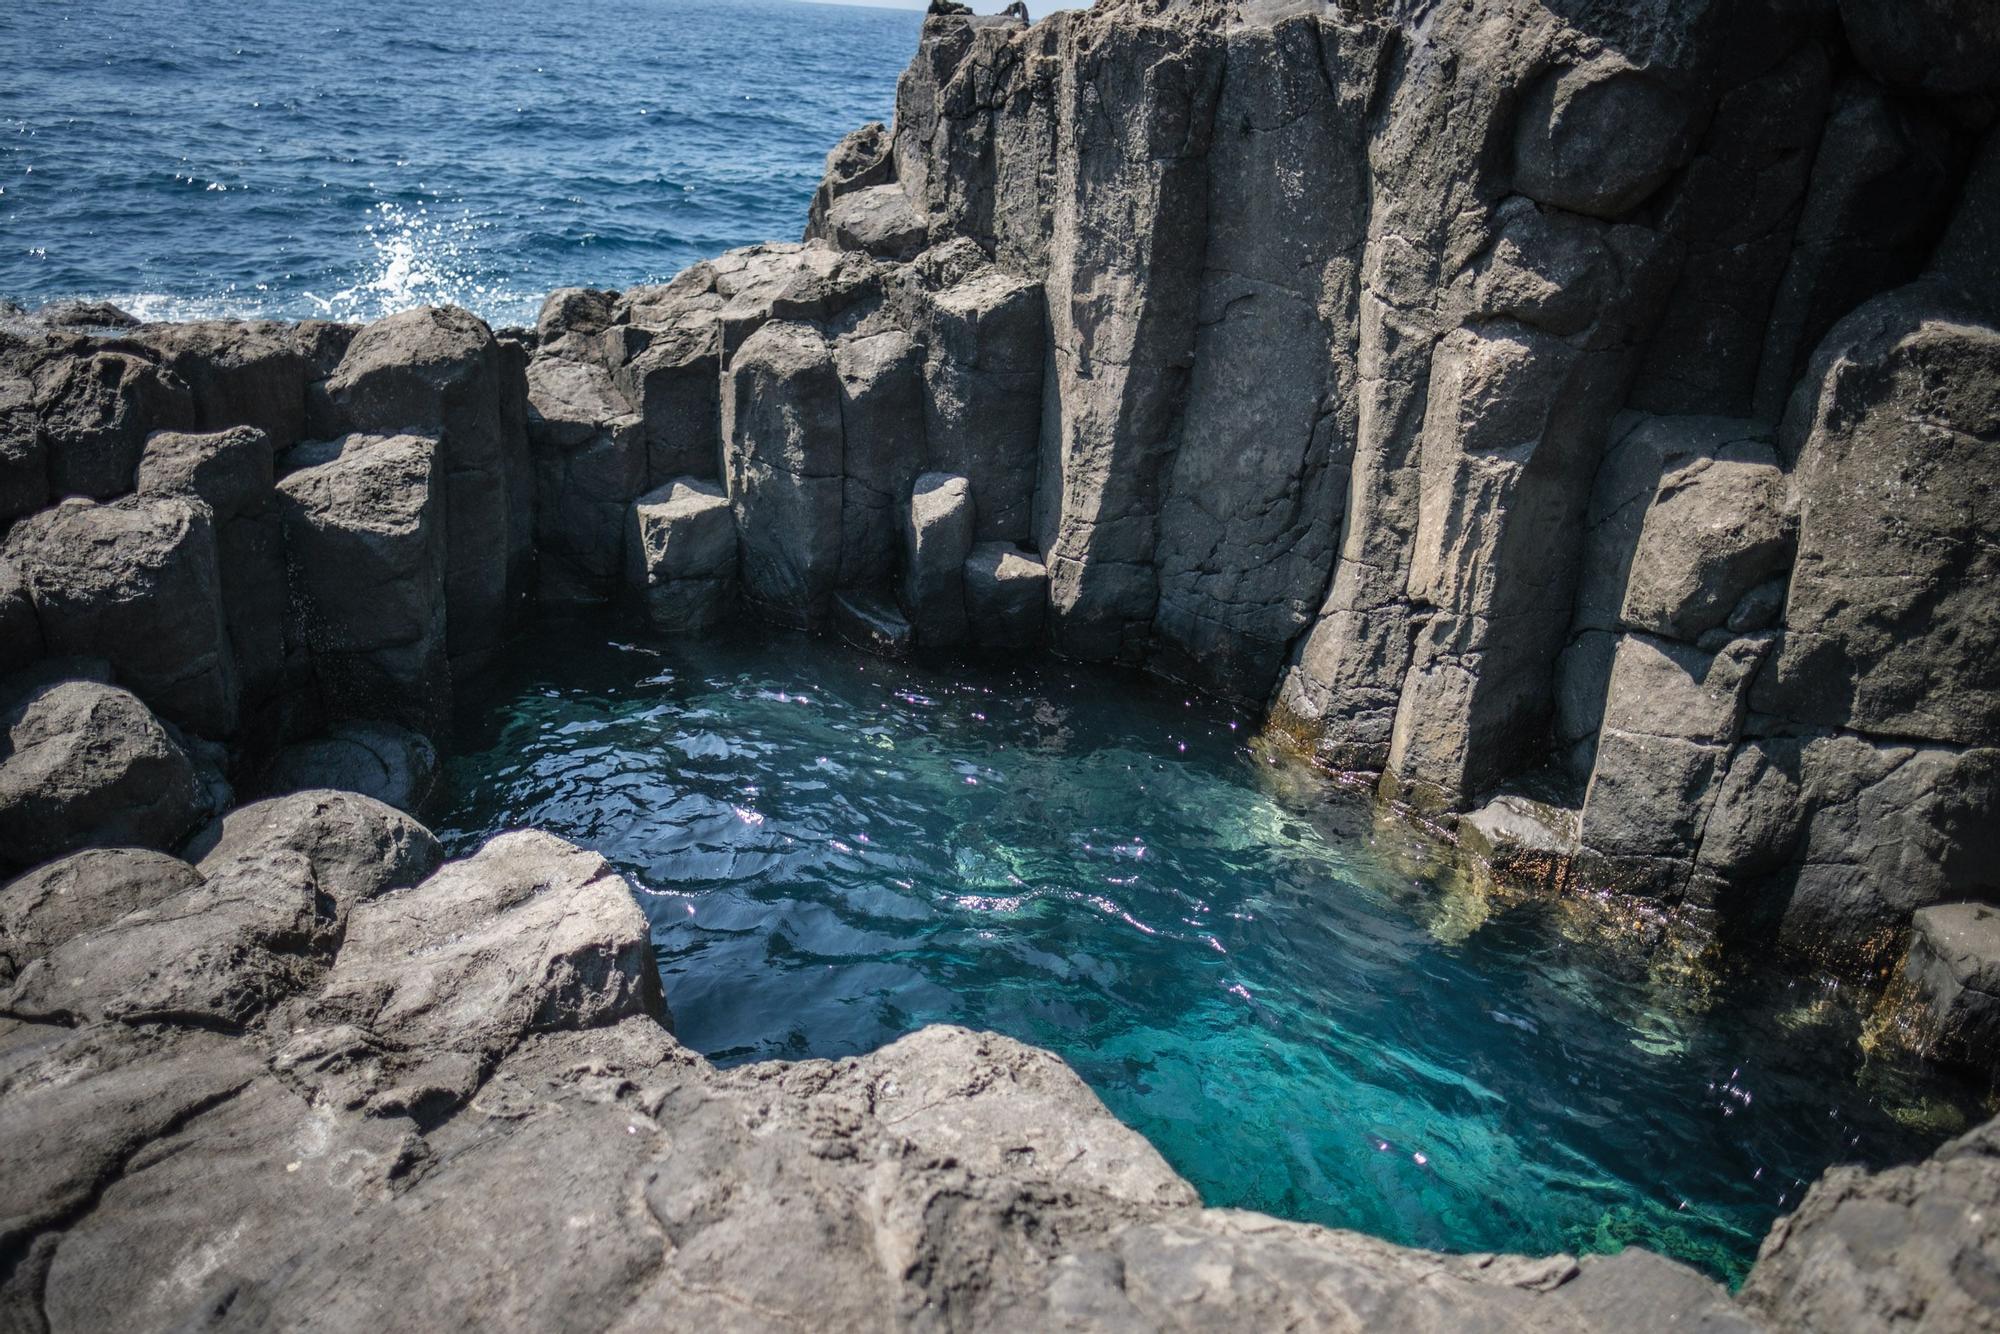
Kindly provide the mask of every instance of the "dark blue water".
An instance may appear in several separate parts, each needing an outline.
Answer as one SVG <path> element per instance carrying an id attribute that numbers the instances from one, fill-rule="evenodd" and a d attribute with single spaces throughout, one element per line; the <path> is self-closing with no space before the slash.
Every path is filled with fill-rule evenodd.
<path id="1" fill-rule="evenodd" d="M 591 621 L 555 624 L 525 642 L 507 669 L 463 701 L 454 801 L 442 834 L 457 854 L 506 827 L 540 826 L 602 851 L 642 886 L 681 1040 L 721 1062 L 861 1053 L 932 1021 L 995 1029 L 1059 1052 L 1214 1205 L 1240 1205 L 1443 1249 L 1595 1252 L 1640 1243 L 1738 1280 L 1772 1220 L 1830 1163 L 1915 1158 L 1978 1111 L 1963 1091 L 1859 1046 L 1863 1026 L 1838 993 L 1808 982 L 1719 982 L 1613 947 L 1548 903 L 1500 901 L 1456 873 L 1437 846 L 1314 775 L 1253 745 L 1245 719 L 1134 677 L 1045 663 L 1031 670 L 896 666 L 796 636 L 752 637 L 692 645 Z"/>
<path id="2" fill-rule="evenodd" d="M 499 323 L 530 321 L 548 289 L 566 284 L 621 286 L 665 278 L 694 260 L 751 241 L 797 238 L 827 150 L 858 123 L 891 116 L 895 78 L 915 50 L 919 13 L 758 0 L 339 0 L 256 0 L 3 0 L 0 28 L 0 295 L 30 306 L 66 295 L 111 299 L 144 317 L 259 316 L 367 319 L 416 304 L 458 302 Z"/>

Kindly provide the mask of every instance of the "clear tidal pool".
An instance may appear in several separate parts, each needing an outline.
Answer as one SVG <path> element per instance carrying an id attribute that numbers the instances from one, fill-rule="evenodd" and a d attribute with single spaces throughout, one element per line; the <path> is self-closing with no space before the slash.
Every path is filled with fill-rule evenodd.
<path id="1" fill-rule="evenodd" d="M 508 827 L 541 827 L 601 852 L 641 886 L 680 1040 L 719 1063 L 861 1054 L 932 1022 L 996 1030 L 1063 1055 L 1119 1117 L 1145 1134 L 1211 1205 L 1245 1207 L 1447 1251 L 1602 1251 L 1642 1244 L 1739 1282 L 1768 1226 L 1832 1162 L 1883 1164 L 1919 1157 L 1981 1112 L 1972 1093 L 1893 1053 L 1864 1054 L 1863 1021 L 1839 990 L 1803 979 L 1715 979 L 1667 969 L 1579 924 L 1561 904 L 1483 891 L 1418 831 L 1373 813 L 1369 802 L 1253 742 L 1251 719 L 1142 677 L 1051 662 L 1024 667 L 891 664 L 806 636 L 756 632 L 693 644 L 596 617 L 545 622 L 493 676 L 463 692 L 442 837 L 455 856 Z"/>

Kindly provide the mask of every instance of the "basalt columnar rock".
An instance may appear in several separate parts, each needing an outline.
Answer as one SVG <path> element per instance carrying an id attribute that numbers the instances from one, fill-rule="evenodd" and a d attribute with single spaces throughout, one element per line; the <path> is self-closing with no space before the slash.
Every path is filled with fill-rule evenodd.
<path id="1" fill-rule="evenodd" d="M 523 603 L 631 596 L 670 634 L 752 614 L 886 651 L 1055 652 L 1143 668 L 1263 707 L 1283 738 L 1460 828 L 1465 845 L 1520 879 L 1644 896 L 1747 958 L 1906 981 L 1940 1053 L 1989 1071 L 2000 951 L 2000 632 L 1993 449 L 2000 448 L 2000 29 L 1976 2 L 1111 0 L 1034 22 L 936 3 L 889 125 L 864 126 L 831 153 L 802 241 L 730 251 L 655 287 L 554 293 L 533 330 L 494 332 L 464 310 L 413 310 L 370 325 L 143 325 L 111 309 L 52 310 L 0 333 L 0 866 L 25 872 L 0 892 L 0 1327 L 607 1325 L 1064 1327 L 1987 1328 L 2000 1267 L 1991 1126 L 1879 1178 L 1837 1169 L 1773 1235 L 1740 1303 L 1662 1259 L 1449 1258 L 1196 1205 L 1187 1187 L 1052 1059 L 1000 1039 L 932 1029 L 865 1059 L 716 1071 L 672 1042 L 632 892 L 594 856 L 524 832 L 449 867 L 421 825 L 368 797 L 308 789 L 209 821 L 222 794 L 337 782 L 412 806 L 458 681 L 494 662 Z"/>

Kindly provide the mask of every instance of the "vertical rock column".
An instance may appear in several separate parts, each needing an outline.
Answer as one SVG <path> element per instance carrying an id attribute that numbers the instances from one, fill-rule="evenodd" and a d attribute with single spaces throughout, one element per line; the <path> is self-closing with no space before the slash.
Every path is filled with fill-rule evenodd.
<path id="1" fill-rule="evenodd" d="M 1194 345 L 1207 221 L 1208 150 L 1223 66 L 1223 40 L 1218 30 L 1191 18 L 1142 20 L 1082 14 L 1066 25 L 1059 91 L 1052 236 L 1046 285 L 1051 335 L 1036 526 L 1049 573 L 1053 636 L 1059 651 L 1088 659 L 1140 660 L 1149 639 L 1157 601 L 1156 534 L 1160 502 Z"/>
<path id="2" fill-rule="evenodd" d="M 534 480 L 528 457 L 523 412 L 525 389 L 521 373 L 478 317 L 458 308 L 421 308 L 380 320 L 359 333 L 314 401 L 311 422 L 315 435 L 423 433 L 437 440 L 442 487 L 449 653 L 454 671 L 477 670 L 490 660 L 526 587 L 533 542 Z"/>
<path id="3" fill-rule="evenodd" d="M 1324 596 L 1340 534 L 1356 428 L 1358 280 L 1368 212 L 1367 115 L 1381 78 L 1387 30 L 1301 16 L 1272 26 L 1231 28 L 1208 160 L 1207 234 L 1187 402 L 1158 525 L 1160 599 L 1154 623 L 1156 668 L 1261 705 L 1268 698 L 1291 642 L 1308 625 Z"/>

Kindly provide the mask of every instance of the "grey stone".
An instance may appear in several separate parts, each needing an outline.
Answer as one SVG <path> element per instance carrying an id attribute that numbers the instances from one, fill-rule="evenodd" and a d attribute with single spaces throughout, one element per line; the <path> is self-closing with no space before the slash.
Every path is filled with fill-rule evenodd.
<path id="1" fill-rule="evenodd" d="M 780 320 L 762 324 L 742 345 L 729 364 L 724 405 L 725 475 L 740 541 L 742 586 L 747 597 L 770 617 L 790 625 L 813 625 L 824 617 L 841 568 L 844 452 L 840 380 L 826 338 L 811 324 Z"/>
<path id="2" fill-rule="evenodd" d="M 32 385 L 26 378 L 0 371 L 0 537 L 14 520 L 41 508 L 49 498 L 47 449 L 35 411 Z"/>
<path id="3" fill-rule="evenodd" d="M 598 1026 L 637 1016 L 665 1017 L 646 921 L 629 885 L 601 859 L 541 832 L 527 831 L 499 835 L 470 858 L 447 864 L 418 885 L 365 901 L 350 913 L 340 951 L 324 987 L 292 1020 L 295 1034 L 279 1058 L 294 1064 L 325 1046 L 327 1028 L 357 1029 L 388 1049 L 415 1057 L 378 1074 L 383 1085 L 368 1093 L 378 1111 L 439 1092 L 470 1096 L 487 1069 L 531 1033 Z"/>
<path id="4" fill-rule="evenodd" d="M 486 324 L 462 309 L 446 307 L 413 309 L 373 323 L 356 335 L 326 386 L 313 429 L 320 434 L 427 435 L 436 441 L 438 493 L 449 520 L 445 532 L 449 657 L 474 669 L 491 657 L 526 587 L 526 571 L 532 549 L 534 492 L 521 408 L 525 388 Z"/>
<path id="5" fill-rule="evenodd" d="M 425 736 L 388 721 L 364 720 L 337 725 L 325 736 L 289 744 L 277 754 L 259 786 L 267 796 L 316 789 L 337 789 L 356 792 L 408 813 L 421 813 L 436 794 L 441 774 L 437 750 Z"/>
<path id="6" fill-rule="evenodd" d="M 102 504 L 76 498 L 17 523 L 8 535 L 5 551 L 25 576 L 47 652 L 54 656 L 93 656 L 109 660 L 123 682 L 164 717 L 214 739 L 234 733 L 239 718 L 239 682 L 227 628 L 214 525 L 207 505 L 180 498 L 143 496 Z"/>
<path id="7" fill-rule="evenodd" d="M 424 732 L 449 717 L 450 683 L 446 658 L 447 562 L 442 506 L 443 490 L 435 442 L 419 436 L 351 436 L 303 445 L 289 453 L 277 488 L 293 599 L 286 630 L 288 649 L 313 676 L 323 707 L 333 717 L 379 717 L 384 714 Z"/>
<path id="8" fill-rule="evenodd" d="M 885 184 L 851 191 L 836 198 L 827 210 L 824 235 L 843 249 L 860 250 L 885 259 L 909 259 L 926 245 L 928 231 L 899 185 Z"/>
<path id="9" fill-rule="evenodd" d="M 845 587 L 875 586 L 892 580 L 898 565 L 902 501 L 925 462 L 924 350 L 905 331 L 890 329 L 854 332 L 836 339 L 833 351 L 841 386 L 844 449 L 842 508 L 843 531 L 839 581 Z"/>
<path id="10" fill-rule="evenodd" d="M 904 530 L 904 568 L 900 595 L 915 631 L 917 644 L 927 648 L 952 646 L 964 641 L 968 629 L 965 599 L 965 566 L 972 549 L 975 529 L 973 496 L 967 478 L 941 473 L 926 473 L 915 480 Z"/>
<path id="11" fill-rule="evenodd" d="M 262 431 L 275 449 L 285 450 L 305 437 L 308 387 L 327 374 L 321 363 L 329 349 L 324 344 L 343 346 L 349 332 L 336 326 L 283 324 L 263 321 L 208 321 L 192 323 L 147 326 L 135 339 L 157 356 L 162 367 L 188 386 L 195 411 L 190 426 L 207 433 L 245 426 Z"/>
<path id="12" fill-rule="evenodd" d="M 1039 559 L 1006 543 L 981 543 L 974 546 L 964 564 L 963 588 L 970 642 L 981 648 L 1022 651 L 1036 647 L 1042 638 L 1047 607 L 1048 573 Z"/>
<path id="13" fill-rule="evenodd" d="M 0 553 L 0 676 L 26 667 L 43 656 L 45 647 L 27 582 L 18 565 Z"/>
<path id="14" fill-rule="evenodd" d="M 202 877 L 191 865 L 165 853 L 137 848 L 92 848 L 52 860 L 0 886 L 0 987 L 9 984 L 29 963 L 75 937 L 109 925 L 133 910 L 150 907 L 197 885 Z"/>
<path id="15" fill-rule="evenodd" d="M 719 313 L 724 300 L 714 292 L 689 284 L 691 290 L 665 295 L 633 310 L 633 318 L 640 321 L 646 345 L 613 371 L 615 385 L 640 415 L 648 459 L 647 485 L 657 487 L 683 474 L 710 479 L 721 475 L 720 399 L 722 370 Z"/>
<path id="16" fill-rule="evenodd" d="M 1911 946 L 1905 969 L 1929 1011 L 1930 1040 L 1939 1055 L 1977 1065 L 1984 1064 L 2000 1042 L 2000 908 L 1981 903 L 1952 903 L 1922 908 L 1913 915 Z"/>
<path id="17" fill-rule="evenodd" d="M 1775 1224 L 1741 1293 L 1744 1311 L 1784 1334 L 1821 1330 L 1945 1331 L 1987 1329 L 1993 1325 L 1996 1240 L 1993 1221 L 2000 1202 L 2000 1125 L 1990 1122 L 1944 1145 L 1927 1160 L 1872 1174 L 1857 1165 L 1835 1166 L 1810 1188 L 1797 1210 Z"/>
<path id="18" fill-rule="evenodd" d="M 1958 174 L 1953 132 L 1936 109 L 1892 96 L 1868 80 L 1850 79 L 1837 86 L 1815 158 L 1810 185 L 1792 241 L 1792 252 L 1775 298 L 1760 357 L 1754 394 L 1754 414 L 1763 419 L 1777 419 L 1828 331 L 1859 305 L 1916 277 L 1947 216 Z"/>
<path id="19" fill-rule="evenodd" d="M 1655 192 L 1690 154 L 1693 111 L 1685 97 L 1650 74 L 1613 58 L 1548 74 L 1526 95 L 1514 141 L 1516 189 L 1537 201 L 1591 216 L 1611 218 L 1629 211 Z"/>
<path id="20" fill-rule="evenodd" d="M 246 701 L 259 701 L 276 691 L 283 668 L 283 635 L 287 604 L 282 532 L 275 504 L 272 440 L 260 427 L 239 427 L 207 434 L 156 433 L 148 439 L 136 479 L 139 495 L 176 496 L 205 503 L 213 511 L 222 602 L 231 649 Z"/>
<path id="21" fill-rule="evenodd" d="M 1791 566 L 1793 531 L 1785 510 L 1785 481 L 1769 445 L 1737 441 L 1710 455 L 1697 455 L 1664 473 L 1642 520 L 1619 617 L 1623 626 L 1690 642 L 1730 620 L 1742 598 Z"/>
<path id="22" fill-rule="evenodd" d="M 893 180 L 894 168 L 889 134 L 882 122 L 870 122 L 849 133 L 828 153 L 821 182 L 809 207 L 806 239 L 833 239 L 829 218 L 833 204 L 847 194 L 880 186 Z"/>
<path id="23" fill-rule="evenodd" d="M 1712 652 L 1636 633 L 1621 638 L 1611 675 L 1589 784 L 1581 814 L 1578 871 L 1600 886 L 1665 898 L 1676 897 L 1685 888 L 1733 746 L 1739 737 L 1751 684 L 1770 646 L 1747 638 Z"/>
<path id="24" fill-rule="evenodd" d="M 1506 877 L 1549 889 L 1561 889 L 1568 883 L 1571 861 L 1578 849 L 1579 813 L 1517 793 L 1503 793 L 1459 820 L 1457 830 L 1461 846 Z"/>
<path id="25" fill-rule="evenodd" d="M 1840 0 L 1839 9 L 1850 47 L 1868 71 L 1894 88 L 1935 95 L 1989 94 L 2000 87 L 2000 14 L 1978 0 Z"/>
<path id="26" fill-rule="evenodd" d="M 625 568 L 624 545 L 629 507 L 646 489 L 648 462 L 641 417 L 631 412 L 602 366 L 540 356 L 528 368 L 528 432 L 536 482 L 535 528 L 538 554 L 551 566 L 541 572 L 544 599 L 570 591 L 560 583 L 566 575 L 585 594 L 614 584 Z"/>
<path id="27" fill-rule="evenodd" d="M 337 790 L 309 790 L 260 801 L 238 808 L 204 830 L 187 849 L 205 875 L 221 878 L 237 868 L 288 855 L 302 858 L 338 921 L 355 905 L 388 891 L 413 885 L 429 876 L 443 860 L 439 842 L 414 818 L 365 793 Z"/>
<path id="28" fill-rule="evenodd" d="M 929 296 L 925 315 L 929 345 L 924 374 L 926 453 L 930 470 L 966 476 L 980 499 L 976 534 L 981 540 L 1024 541 L 1030 536 L 1037 475 L 1044 360 L 1044 308 L 1040 285 L 987 268 Z"/>
<path id="29" fill-rule="evenodd" d="M 1991 483 L 1991 441 L 2000 427 L 2000 330 L 1939 308 L 1919 289 L 1882 298 L 1844 320 L 1819 354 L 1784 426 L 1799 502 L 1798 555 L 1785 612 L 1783 645 L 1758 688 L 1755 708 L 1801 722 L 1959 744 L 1984 744 L 2000 733 L 2000 608 L 1991 594 L 2000 570 L 1989 535 L 2000 523 L 2000 496 Z"/>
<path id="30" fill-rule="evenodd" d="M 129 493 L 147 435 L 153 430 L 190 428 L 195 424 L 193 403 L 186 386 L 146 359 L 128 354 L 105 352 L 56 359 L 36 379 L 36 398 L 47 455 L 49 489 L 54 496 L 111 499 Z"/>
<path id="31" fill-rule="evenodd" d="M 737 524 L 728 499 L 715 484 L 686 477 L 667 484 L 636 501 L 631 508 L 627 541 L 628 583 L 643 599 L 649 619 L 656 628 L 672 633 L 694 633 L 722 621 L 736 589 L 738 558 Z"/>

